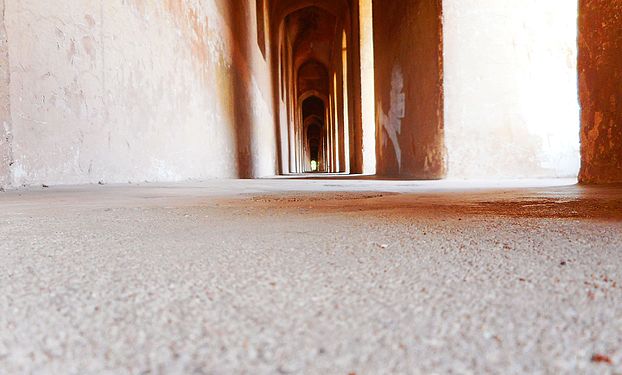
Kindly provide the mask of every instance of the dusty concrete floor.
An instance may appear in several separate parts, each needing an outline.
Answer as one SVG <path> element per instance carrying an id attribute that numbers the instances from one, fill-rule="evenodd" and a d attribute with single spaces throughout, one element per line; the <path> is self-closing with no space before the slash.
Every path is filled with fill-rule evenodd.
<path id="1" fill-rule="evenodd" d="M 524 182 L 481 188 L 448 182 L 422 183 L 392 181 L 310 180 L 257 180 L 163 185 L 64 187 L 0 193 L 0 373 L 80 374 L 203 373 L 320 373 L 324 374 L 431 373 L 622 373 L 622 187 L 590 188 L 556 185 L 557 181 Z"/>

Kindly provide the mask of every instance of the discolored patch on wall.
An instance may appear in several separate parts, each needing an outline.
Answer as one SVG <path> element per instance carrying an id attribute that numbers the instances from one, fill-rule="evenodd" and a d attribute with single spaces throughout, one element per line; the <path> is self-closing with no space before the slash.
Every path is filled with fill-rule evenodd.
<path id="1" fill-rule="evenodd" d="M 221 37 L 222 32 L 210 28 L 208 13 L 199 2 L 179 0 L 166 0 L 162 2 L 154 3 L 148 3 L 143 0 L 129 0 L 131 5 L 138 13 L 143 18 L 149 19 L 150 14 L 154 13 L 159 16 L 161 21 L 167 20 L 173 23 L 179 34 L 179 41 L 188 45 L 192 54 L 194 67 L 199 77 L 207 83 L 210 76 L 210 64 L 222 57 L 224 50 L 224 42 Z"/>
<path id="2" fill-rule="evenodd" d="M 380 145 L 378 155 L 381 160 L 386 160 L 392 157 L 386 154 L 393 151 L 398 175 L 401 171 L 402 161 L 402 156 L 400 140 L 400 135 L 402 131 L 402 120 L 404 119 L 406 112 L 405 93 L 403 92 L 404 86 L 404 79 L 401 67 L 397 64 L 393 69 L 391 77 L 390 106 L 387 114 L 383 108 L 378 108 L 376 112 L 379 117 L 378 120 L 380 131 L 378 135 L 380 138 Z"/>

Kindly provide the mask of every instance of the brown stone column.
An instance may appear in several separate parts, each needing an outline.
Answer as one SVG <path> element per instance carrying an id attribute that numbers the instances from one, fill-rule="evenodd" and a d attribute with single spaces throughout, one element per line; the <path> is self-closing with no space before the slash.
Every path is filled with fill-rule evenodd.
<path id="1" fill-rule="evenodd" d="M 442 36 L 442 0 L 413 0 L 411 1 L 374 1 L 376 113 L 377 135 L 377 171 L 379 175 L 407 178 L 434 179 L 445 177 L 445 158 L 443 121 Z"/>
<path id="2" fill-rule="evenodd" d="M 582 157 L 582 166 L 580 174 L 580 181 L 586 183 L 603 183 L 622 182 L 622 1 L 600 0 L 580 0 L 579 11 L 579 65 L 580 99 L 582 107 L 581 125 Z"/>

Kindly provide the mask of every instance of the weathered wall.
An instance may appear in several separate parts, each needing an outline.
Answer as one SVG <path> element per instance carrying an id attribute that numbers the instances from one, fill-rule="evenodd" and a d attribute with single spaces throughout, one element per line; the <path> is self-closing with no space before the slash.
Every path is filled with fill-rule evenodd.
<path id="1" fill-rule="evenodd" d="M 448 178 L 576 177 L 579 167 L 579 108 L 577 95 L 576 46 L 577 0 L 444 0 L 445 110 L 445 126 L 448 155 Z"/>
<path id="2" fill-rule="evenodd" d="M 9 72 L 8 45 L 6 35 L 6 30 L 4 20 L 5 0 L 0 0 L 0 188 L 4 186 L 8 186 L 10 182 L 11 144 L 11 120 L 10 111 L 9 88 Z"/>
<path id="3" fill-rule="evenodd" d="M 120 1 L 92 0 L 73 1 L 5 0 L 11 79 L 10 83 L 14 163 L 12 169 L 14 184 L 111 182 L 180 180 L 196 178 L 273 175 L 275 168 L 275 143 L 269 62 L 265 60 L 256 41 L 255 1 L 197 0 L 169 0 L 163 1 L 127 0 Z"/>
<path id="4" fill-rule="evenodd" d="M 374 41 L 376 77 L 375 82 L 376 91 L 377 147 L 377 173 L 381 175 L 428 179 L 441 178 L 445 175 L 443 121 L 442 10 L 441 0 L 414 0 L 412 1 L 377 1 L 373 3 L 375 37 Z"/>
<path id="5" fill-rule="evenodd" d="M 622 1 L 598 0 L 581 0 L 579 26 L 580 30 L 579 45 L 580 94 L 582 107 L 582 164 L 580 180 L 586 183 L 603 183 L 622 182 Z"/>
<path id="6" fill-rule="evenodd" d="M 233 102 L 226 105 L 225 109 L 232 111 L 237 145 L 238 177 L 250 178 L 276 175 L 278 167 L 274 108 L 272 91 L 271 63 L 269 49 L 273 47 L 268 42 L 269 38 L 265 37 L 263 42 L 266 46 L 266 54 L 262 53 L 258 39 L 256 20 L 257 5 L 255 0 L 232 1 L 228 0 L 216 0 L 221 14 L 225 17 L 226 23 L 221 30 L 213 30 L 219 34 L 212 34 L 210 39 L 217 39 L 225 31 L 229 39 L 221 39 L 225 50 L 229 49 L 232 56 L 232 63 L 225 73 L 230 82 L 233 82 Z M 267 5 L 264 9 L 264 31 L 268 36 L 271 31 L 268 18 Z M 218 85 L 213 91 L 219 91 Z"/>

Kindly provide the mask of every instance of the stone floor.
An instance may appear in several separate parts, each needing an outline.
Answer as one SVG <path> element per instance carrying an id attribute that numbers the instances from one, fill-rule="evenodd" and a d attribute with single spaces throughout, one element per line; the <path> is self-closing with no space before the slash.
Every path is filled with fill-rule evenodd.
<path id="1" fill-rule="evenodd" d="M 622 187 L 579 188 L 568 181 L 472 182 L 423 182 L 335 179 L 282 179 L 157 185 L 57 187 L 0 192 L 0 374 L 68 374 L 275 373 L 336 374 L 423 373 L 583 374 L 622 373 Z"/>

